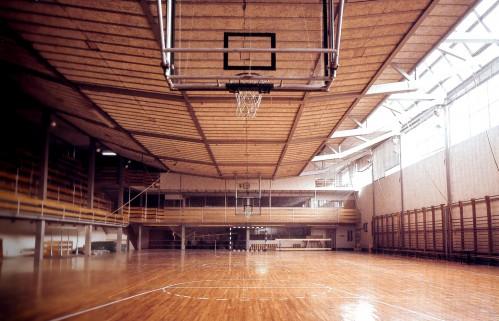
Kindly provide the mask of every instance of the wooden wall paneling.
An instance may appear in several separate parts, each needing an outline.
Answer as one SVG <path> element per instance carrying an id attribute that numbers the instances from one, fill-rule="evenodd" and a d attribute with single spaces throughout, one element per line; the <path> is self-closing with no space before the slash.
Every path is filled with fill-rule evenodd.
<path id="1" fill-rule="evenodd" d="M 460 222 L 459 220 L 460 226 L 460 231 L 461 241 L 460 246 L 461 244 L 461 250 L 465 250 L 465 239 L 464 220 L 464 213 L 463 204 L 461 201 L 458 203 L 459 209 L 459 216 Z"/>

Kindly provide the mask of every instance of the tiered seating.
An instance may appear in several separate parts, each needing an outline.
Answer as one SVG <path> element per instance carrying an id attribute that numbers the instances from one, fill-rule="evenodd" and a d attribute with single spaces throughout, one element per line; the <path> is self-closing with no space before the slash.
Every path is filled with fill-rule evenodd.
<path id="1" fill-rule="evenodd" d="M 47 199 L 69 203 L 80 206 L 86 206 L 87 198 L 87 177 L 81 162 L 59 158 L 51 161 L 48 174 Z M 20 151 L 18 159 L 15 164 L 3 161 L 0 173 L 0 190 L 8 191 L 33 197 L 37 197 L 40 183 L 39 176 L 39 162 L 33 155 L 26 152 Z M 95 193 L 94 198 L 94 208 L 110 211 L 112 206 L 110 201 L 102 194 Z"/>

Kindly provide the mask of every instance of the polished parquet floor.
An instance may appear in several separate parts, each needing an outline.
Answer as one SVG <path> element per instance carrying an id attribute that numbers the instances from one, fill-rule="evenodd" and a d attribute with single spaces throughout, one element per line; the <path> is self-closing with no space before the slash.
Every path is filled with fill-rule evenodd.
<path id="1" fill-rule="evenodd" d="M 274 252 L 252 253 L 217 251 L 145 251 L 140 253 L 75 258 L 45 259 L 41 269 L 35 269 L 32 258 L 0 259 L 0 320 L 218 320 L 364 320 L 499 320 L 499 267 L 465 265 L 458 263 L 356 253 L 334 252 Z"/>

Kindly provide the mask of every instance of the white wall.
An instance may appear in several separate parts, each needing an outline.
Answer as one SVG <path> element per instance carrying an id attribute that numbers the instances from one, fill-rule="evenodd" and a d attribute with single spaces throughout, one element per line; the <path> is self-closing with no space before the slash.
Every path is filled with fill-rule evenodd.
<path id="1" fill-rule="evenodd" d="M 401 207 L 401 199 L 400 176 L 400 172 L 396 172 L 388 176 L 386 176 L 375 181 L 374 185 L 375 209 L 375 214 L 383 214 L 395 212 L 400 211 Z"/>
<path id="2" fill-rule="evenodd" d="M 499 125 L 487 131 L 451 147 L 450 164 L 450 179 L 453 202 L 461 200 L 468 200 L 472 198 L 479 198 L 488 195 L 499 195 L 499 170 L 496 166 L 493 155 L 495 156 L 497 162 L 499 162 Z"/>
<path id="3" fill-rule="evenodd" d="M 360 222 L 357 228 L 362 229 L 360 233 L 360 247 L 364 249 L 368 249 L 372 247 L 372 238 L 371 225 L 373 209 L 372 184 L 364 186 L 357 194 L 357 198 L 356 203 L 361 216 Z M 363 227 L 366 222 L 368 227 L 367 233 L 363 229 Z"/>
<path id="4" fill-rule="evenodd" d="M 445 154 L 443 150 L 433 155 L 403 169 L 404 197 L 404 208 L 408 210 L 447 203 L 446 172 L 445 171 Z"/>
<path id="5" fill-rule="evenodd" d="M 336 248 L 339 249 L 353 249 L 355 245 L 355 226 L 353 225 L 346 225 L 344 226 L 338 226 L 336 229 Z M 352 231 L 353 234 L 352 241 L 348 241 L 347 234 L 348 231 Z"/>

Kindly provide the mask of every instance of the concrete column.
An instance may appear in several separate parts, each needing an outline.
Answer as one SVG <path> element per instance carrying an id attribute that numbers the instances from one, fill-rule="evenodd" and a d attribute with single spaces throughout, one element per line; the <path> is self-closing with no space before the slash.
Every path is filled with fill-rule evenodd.
<path id="1" fill-rule="evenodd" d="M 95 179 L 95 165 L 96 151 L 95 140 L 92 138 L 90 139 L 89 150 L 88 177 L 87 190 L 88 194 L 87 201 L 87 207 L 89 208 L 93 208 L 94 206 L 94 193 L 95 187 L 94 189 Z"/>
<path id="2" fill-rule="evenodd" d="M 49 154 L 50 138 L 50 114 L 44 112 L 43 116 L 42 123 L 43 128 L 40 164 L 40 182 L 39 197 L 44 201 L 47 197 L 48 173 Z"/>
<path id="3" fill-rule="evenodd" d="M 38 264 L 42 262 L 43 260 L 44 245 L 45 227 L 46 222 L 43 220 L 36 222 L 36 226 L 35 245 L 35 263 Z"/>
<path id="4" fill-rule="evenodd" d="M 182 225 L 181 228 L 181 250 L 184 251 L 185 251 L 186 247 L 186 240 L 185 225 Z"/>
<path id="5" fill-rule="evenodd" d="M 91 249 L 92 229 L 92 225 L 89 225 L 85 226 L 85 239 L 84 252 L 85 256 L 90 256 L 91 254 Z"/>
<path id="6" fill-rule="evenodd" d="M 116 251 L 117 253 L 121 253 L 121 249 L 123 234 L 123 230 L 121 227 L 117 229 L 117 234 L 116 247 Z"/>
<path id="7" fill-rule="evenodd" d="M 142 249 L 142 225 L 138 225 L 138 229 L 137 246 L 137 251 L 141 251 Z"/>
<path id="8" fill-rule="evenodd" d="M 250 228 L 247 228 L 246 231 L 246 250 L 248 251 L 250 248 Z"/>

